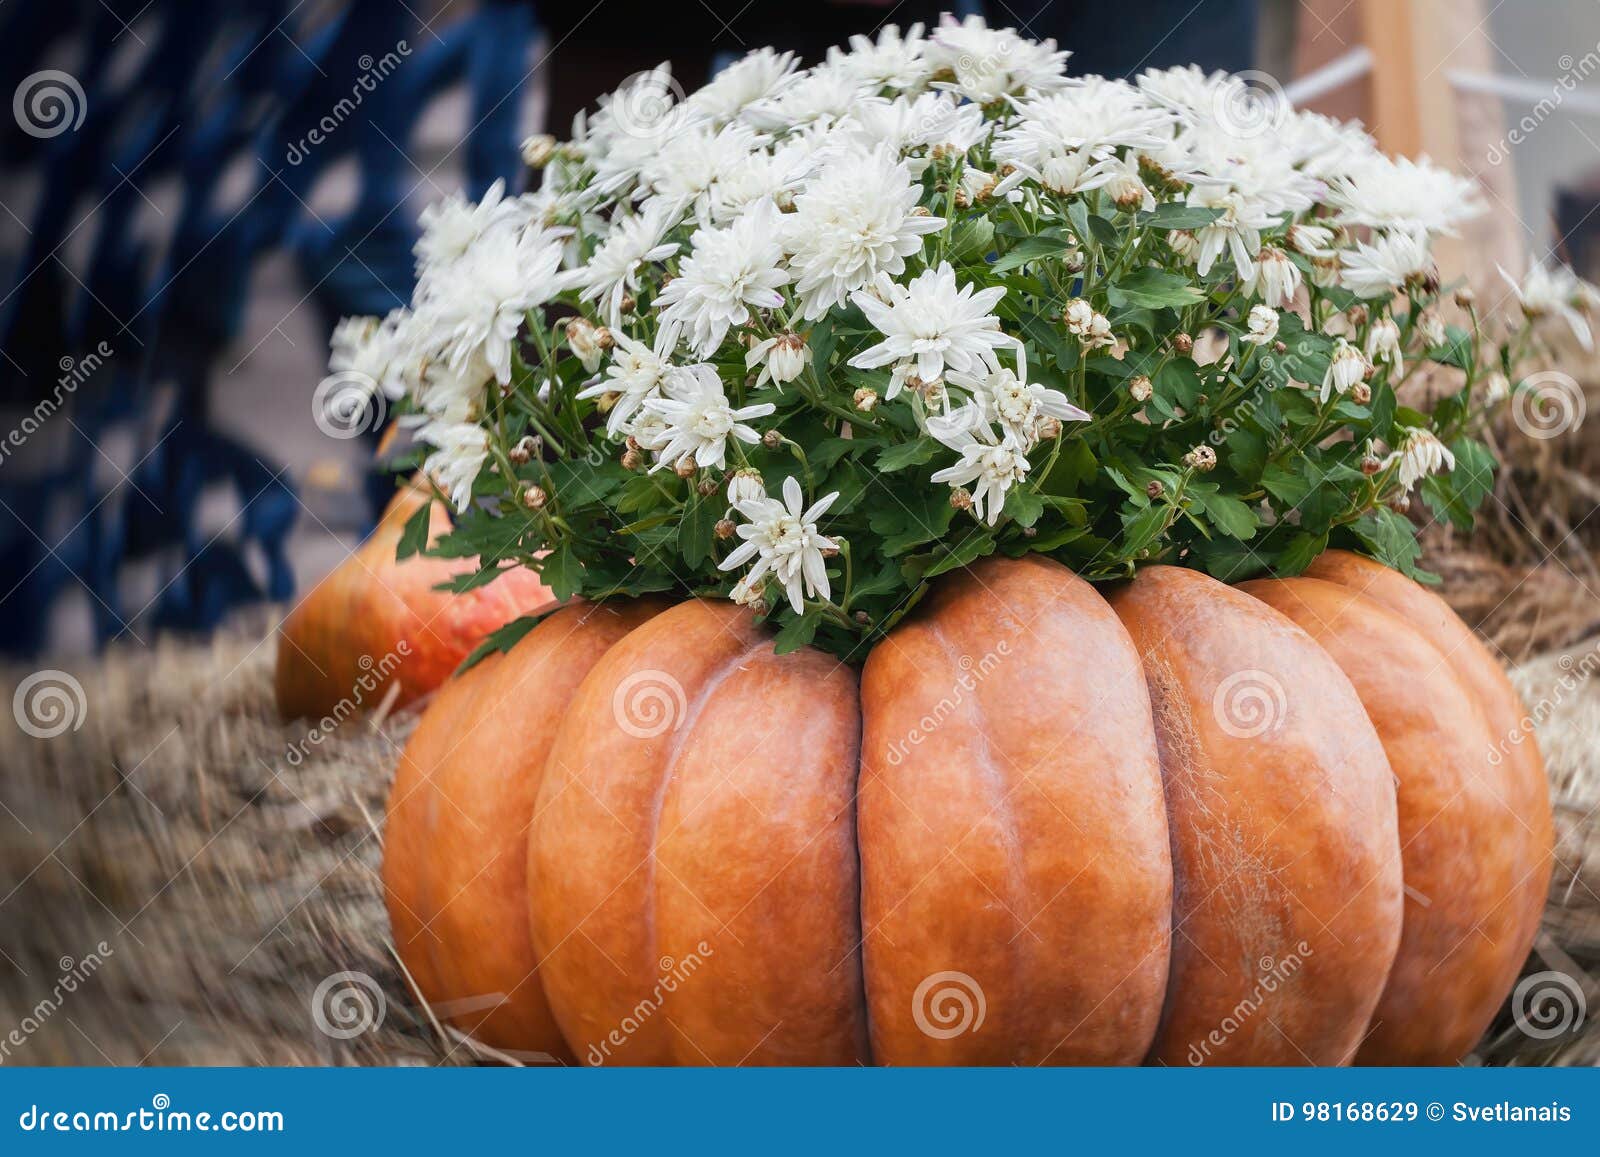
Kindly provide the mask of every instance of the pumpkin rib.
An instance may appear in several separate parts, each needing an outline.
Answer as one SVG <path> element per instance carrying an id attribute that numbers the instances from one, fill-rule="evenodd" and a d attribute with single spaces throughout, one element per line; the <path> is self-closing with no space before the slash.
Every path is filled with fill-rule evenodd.
<path id="1" fill-rule="evenodd" d="M 1314 562 L 1305 575 L 1351 588 L 1394 612 L 1430 640 L 1478 699 L 1495 744 L 1490 760 L 1508 781 L 1510 811 L 1527 833 L 1520 850 L 1518 895 L 1525 913 L 1521 936 L 1529 949 L 1538 931 L 1555 864 L 1553 820 L 1548 779 L 1540 750 L 1527 723 L 1524 705 L 1501 664 L 1477 634 L 1461 620 L 1441 597 L 1376 561 L 1344 551 L 1328 551 Z"/>
<path id="2" fill-rule="evenodd" d="M 1109 598 L 1139 648 L 1151 694 L 1172 844 L 1174 880 L 1172 956 L 1162 1018 L 1147 1060 L 1163 1064 L 1348 1064 L 1380 995 L 1400 934 L 1401 875 L 1395 809 L 1387 759 L 1353 689 L 1329 656 L 1286 617 L 1198 572 L 1158 566 L 1146 568 Z"/>
<path id="3" fill-rule="evenodd" d="M 869 656 L 862 680 L 862 753 L 857 815 L 862 871 L 863 960 L 873 1056 L 885 1064 L 1136 1063 L 1149 1043 L 1164 990 L 1171 881 L 1165 819 L 1142 675 L 1128 635 L 1092 586 L 1062 565 L 1044 560 L 993 559 L 950 577 Z M 1039 710 L 1036 691 L 1050 687 L 1049 710 Z M 1063 713 L 1074 725 L 1066 736 L 1054 723 Z"/>
<path id="4" fill-rule="evenodd" d="M 780 658 L 748 613 L 731 605 L 693 601 L 635 632 L 584 679 L 552 747 L 529 845 L 531 929 L 545 963 L 551 1005 L 570 1045 L 586 1063 L 851 1063 L 864 1058 L 859 971 L 852 966 L 822 971 L 818 961 L 848 960 L 859 937 L 858 874 L 850 810 L 860 737 L 854 673 L 809 648 Z M 642 674 L 669 691 L 674 705 L 670 734 L 631 734 L 624 725 L 630 679 Z M 750 725 L 768 720 L 791 733 L 767 741 Z M 728 1001 L 737 1000 L 741 1015 L 729 1017 Z"/>
<path id="5" fill-rule="evenodd" d="M 616 605 L 580 604 L 554 612 L 507 653 L 493 655 L 444 686 L 406 745 L 389 799 L 385 841 L 384 878 L 396 943 L 423 996 L 443 1019 L 492 1047 L 571 1060 L 545 1000 L 527 926 L 526 834 L 553 727 L 580 674 L 638 622 L 658 612 L 659 601 Z"/>
<path id="6" fill-rule="evenodd" d="M 1485 758 L 1492 745 L 1486 714 L 1467 680 L 1456 671 L 1427 636 L 1386 607 L 1348 587 L 1314 578 L 1251 581 L 1240 588 L 1304 625 L 1346 671 L 1384 743 L 1397 777 L 1401 847 L 1407 896 L 1401 944 L 1358 1061 L 1375 1064 L 1454 1064 L 1470 1051 L 1490 1023 L 1526 956 L 1517 830 L 1504 798 L 1505 784 Z"/>

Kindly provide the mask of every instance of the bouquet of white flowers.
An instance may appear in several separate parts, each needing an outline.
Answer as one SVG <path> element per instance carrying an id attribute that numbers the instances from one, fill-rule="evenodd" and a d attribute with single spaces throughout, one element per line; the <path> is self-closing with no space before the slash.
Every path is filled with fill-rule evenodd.
<path id="1" fill-rule="evenodd" d="M 1330 544 L 1355 548 L 1416 576 L 1418 544 L 1405 510 L 1414 489 L 1432 514 L 1464 527 L 1491 487 L 1495 460 L 1472 434 L 1486 409 L 1505 401 L 1519 360 L 1547 321 L 1569 325 L 1585 343 L 1595 291 L 1566 272 L 1535 268 L 1519 286 L 1521 324 L 1494 329 L 1462 290 L 1448 325 L 1430 245 L 1476 212 L 1472 182 L 1427 162 L 1385 157 L 1360 127 L 1293 110 L 1271 89 L 1192 68 L 1145 72 L 1135 83 L 1064 75 L 1067 53 L 970 18 L 932 31 L 887 29 L 803 70 L 790 53 L 756 50 L 686 97 L 663 68 L 635 77 L 573 126 L 572 140 L 530 139 L 523 158 L 544 175 L 537 192 L 447 200 L 424 213 L 414 303 L 384 319 L 347 320 L 334 336 L 333 371 L 392 400 L 424 449 L 423 471 L 457 509 L 454 531 L 431 550 L 481 563 L 456 589 L 488 583 L 507 565 L 534 567 L 558 596 L 597 599 L 660 592 L 732 598 L 768 618 L 784 651 L 810 642 L 856 658 L 912 608 L 937 576 L 991 554 L 1045 553 L 1091 579 L 1124 576 L 1145 560 L 1192 565 L 1224 580 L 1298 572 Z M 1455 379 L 1430 414 L 1399 404 L 1396 390 L 1432 365 Z M 406 528 L 401 557 L 427 547 L 426 509 Z M 519 621 L 491 640 L 509 646 L 533 624 Z"/>

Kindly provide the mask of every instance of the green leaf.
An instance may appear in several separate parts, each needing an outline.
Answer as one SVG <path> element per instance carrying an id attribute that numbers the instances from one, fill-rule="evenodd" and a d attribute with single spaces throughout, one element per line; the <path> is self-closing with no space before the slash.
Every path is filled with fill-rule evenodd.
<path id="1" fill-rule="evenodd" d="M 977 559 L 992 553 L 995 548 L 995 540 L 988 531 L 974 531 L 969 533 L 967 537 L 957 544 L 941 559 L 933 563 L 924 574 L 923 578 L 930 578 L 968 565 Z"/>
<path id="2" fill-rule="evenodd" d="M 1254 510 L 1245 502 L 1228 494 L 1218 493 L 1204 499 L 1204 510 L 1212 525 L 1231 537 L 1247 541 L 1254 536 L 1259 525 L 1259 520 Z"/>
<path id="3" fill-rule="evenodd" d="M 880 472 L 889 473 L 929 462 L 939 445 L 930 438 L 918 438 L 916 440 L 887 448 L 877 456 L 876 465 Z"/>
<path id="4" fill-rule="evenodd" d="M 1223 209 L 1193 207 L 1178 202 L 1159 204 L 1154 211 L 1139 216 L 1139 224 L 1161 230 L 1196 230 L 1211 224 L 1222 215 Z"/>
<path id="5" fill-rule="evenodd" d="M 1046 508 L 1044 499 L 1035 492 L 1019 487 L 1013 487 L 1007 495 L 1004 505 L 1004 513 L 1011 518 L 1022 527 L 1033 527 Z"/>
<path id="6" fill-rule="evenodd" d="M 822 612 L 814 607 L 802 615 L 789 618 L 776 634 L 774 652 L 779 655 L 787 654 L 807 645 L 813 640 L 822 621 Z"/>
<path id="7" fill-rule="evenodd" d="M 719 491 L 708 497 L 697 496 L 687 509 L 679 525 L 677 543 L 686 564 L 692 569 L 698 569 L 712 557 L 712 547 L 715 535 L 715 525 L 726 508 Z"/>
<path id="8" fill-rule="evenodd" d="M 1406 574 L 1413 574 L 1420 551 L 1413 525 L 1409 520 L 1386 507 L 1368 512 L 1351 525 L 1351 530 L 1376 559 Z"/>
<path id="9" fill-rule="evenodd" d="M 470 669 L 492 653 L 509 651 L 535 627 L 559 607 L 552 607 L 538 613 L 521 616 L 492 632 L 464 659 L 454 673 L 458 675 Z"/>
<path id="10" fill-rule="evenodd" d="M 564 542 L 544 556 L 539 567 L 541 581 L 547 586 L 558 601 L 565 602 L 581 589 L 583 566 L 569 545 Z"/>
<path id="11" fill-rule="evenodd" d="M 1301 530 L 1288 544 L 1278 558 L 1275 569 L 1278 574 L 1287 577 L 1300 574 L 1328 547 L 1328 533 L 1314 534 Z"/>
<path id="12" fill-rule="evenodd" d="M 1184 276 L 1154 267 L 1146 266 L 1133 272 L 1107 287 L 1107 298 L 1115 308 L 1145 308 L 1152 309 L 1189 306 L 1203 299 L 1204 294 Z"/>
<path id="13" fill-rule="evenodd" d="M 431 501 L 425 501 L 406 521 L 396 548 L 396 560 L 402 560 L 421 553 L 427 548 L 431 518 Z"/>
<path id="14" fill-rule="evenodd" d="M 989 266 L 990 272 L 996 274 L 1007 272 L 1038 261 L 1061 258 L 1067 249 L 1062 241 L 1044 237 L 1031 237 L 1023 240 Z"/>

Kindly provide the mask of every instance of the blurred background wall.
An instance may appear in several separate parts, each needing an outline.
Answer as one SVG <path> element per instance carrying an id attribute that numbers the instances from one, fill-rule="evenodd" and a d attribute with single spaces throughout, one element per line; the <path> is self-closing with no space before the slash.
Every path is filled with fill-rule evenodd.
<path id="1" fill-rule="evenodd" d="M 1074 50 L 1072 71 L 1120 74 L 1186 62 L 1243 73 L 1303 106 L 1365 121 L 1391 151 L 1428 154 L 1478 176 L 1491 211 L 1445 260 L 1480 277 L 1551 253 L 1593 278 L 1600 263 L 1600 7 L 1591 0 L 1132 0 L 1112 7 L 1061 0 L 931 4 L 692 0 L 688 3 L 493 3 L 488 0 L 9 0 L 0 11 L 0 79 L 13 104 L 0 129 L 0 641 L 11 652 L 84 652 L 113 640 L 146 641 L 160 629 L 205 630 L 244 607 L 288 601 L 333 567 L 370 527 L 383 486 L 369 468 L 378 416 L 327 414 L 316 398 L 331 324 L 343 313 L 382 312 L 409 297 L 415 220 L 422 206 L 460 188 L 478 196 L 495 179 L 522 181 L 516 145 L 535 130 L 564 135 L 575 110 L 665 57 L 690 90 L 730 56 L 767 43 L 799 50 L 809 62 L 852 33 L 972 11 Z"/>

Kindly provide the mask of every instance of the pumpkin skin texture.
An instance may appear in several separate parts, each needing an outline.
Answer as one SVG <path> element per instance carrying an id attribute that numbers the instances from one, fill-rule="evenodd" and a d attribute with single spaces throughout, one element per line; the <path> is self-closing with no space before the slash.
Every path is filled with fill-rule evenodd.
<path id="1" fill-rule="evenodd" d="M 849 1064 L 866 1060 L 866 1031 L 859 952 L 859 886 L 854 809 L 860 733 L 857 680 L 850 668 L 810 648 L 779 657 L 747 611 L 728 603 L 690 601 L 654 618 L 612 648 L 581 684 L 553 741 L 528 847 L 531 927 L 545 985 L 562 1031 L 577 1057 L 589 1064 Z"/>
<path id="2" fill-rule="evenodd" d="M 548 1008 L 528 932 L 527 835 L 544 766 L 557 725 L 583 676 L 612 645 L 665 606 L 659 601 L 628 604 L 573 605 L 551 614 L 506 654 L 493 654 L 443 687 L 405 746 L 390 797 L 385 828 L 384 883 L 396 948 L 420 992 L 437 1015 L 493 1047 L 572 1060 Z M 470 952 L 452 951 L 454 945 L 472 945 Z"/>
<path id="3" fill-rule="evenodd" d="M 414 484 L 398 491 L 368 539 L 291 610 L 279 629 L 275 676 L 276 703 L 283 718 L 321 717 L 354 703 L 357 714 L 380 703 L 392 678 L 401 684 L 394 705 L 400 708 L 437 689 L 487 635 L 512 620 L 551 605 L 554 600 L 531 569 L 514 567 L 487 585 L 457 596 L 432 587 L 477 567 L 477 561 L 416 556 L 397 562 L 395 555 L 406 521 L 430 496 Z M 449 515 L 443 504 L 434 501 L 430 515 L 430 542 L 448 529 Z"/>
<path id="4" fill-rule="evenodd" d="M 1382 739 L 1397 779 L 1401 840 L 1407 896 L 1402 942 L 1369 1035 L 1356 1059 L 1362 1064 L 1451 1065 L 1467 1054 L 1488 1026 L 1525 959 L 1531 940 L 1522 864 L 1527 848 L 1527 826 L 1513 809 L 1504 775 L 1489 760 L 1491 733 L 1474 692 L 1441 651 L 1405 619 L 1347 587 L 1310 578 L 1249 582 L 1241 588 L 1304 625 L 1348 673 Z M 1542 895 L 1531 904 L 1537 918 Z"/>
<path id="5" fill-rule="evenodd" d="M 1507 778 L 1511 807 L 1524 826 L 1507 850 L 1516 852 L 1513 874 L 1518 880 L 1516 906 L 1525 913 L 1521 937 L 1526 951 L 1537 934 L 1554 867 L 1554 835 L 1547 774 L 1540 750 L 1527 724 L 1525 707 L 1503 668 L 1480 639 L 1438 595 L 1375 560 L 1344 551 L 1330 551 L 1317 558 L 1305 576 L 1341 584 L 1377 602 L 1403 618 L 1446 656 L 1448 664 L 1475 693 L 1497 750 L 1490 758 Z"/>
<path id="6" fill-rule="evenodd" d="M 864 725 L 859 811 L 863 941 L 874 1060 L 886 1064 L 1137 1064 L 1149 1047 L 1166 988 L 1173 880 L 1150 706 L 1136 652 L 1113 612 L 1088 583 L 1057 562 L 1033 558 L 988 561 L 946 578 L 920 609 L 873 650 L 864 669 L 861 701 Z"/>
<path id="7" fill-rule="evenodd" d="M 1148 1060 L 1162 1064 L 1345 1064 L 1354 1056 L 1383 987 L 1401 934 L 1402 884 L 1394 792 L 1385 752 L 1348 679 L 1305 631 L 1246 595 L 1195 571 L 1153 565 L 1110 596 L 1142 657 L 1154 707 L 1172 849 L 1175 886 L 1172 953 L 1166 1005 Z"/>

